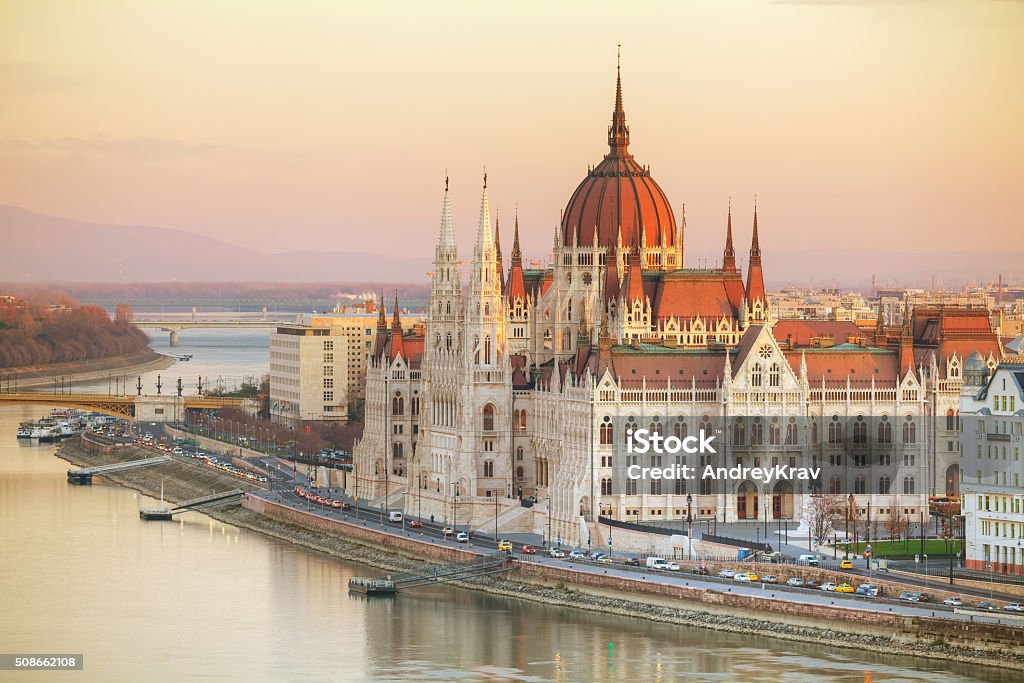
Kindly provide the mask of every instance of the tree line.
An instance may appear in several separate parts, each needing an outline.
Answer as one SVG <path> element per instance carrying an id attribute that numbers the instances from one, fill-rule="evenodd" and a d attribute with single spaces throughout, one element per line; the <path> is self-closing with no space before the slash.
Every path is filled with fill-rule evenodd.
<path id="1" fill-rule="evenodd" d="M 111 320 L 106 311 L 99 307 L 81 305 L 65 295 L 48 292 L 37 292 L 25 299 L 4 298 L 0 303 L 0 368 L 5 369 L 103 358 L 135 352 L 148 347 L 148 336 L 132 324 L 130 309 L 119 307 L 116 320 Z"/>

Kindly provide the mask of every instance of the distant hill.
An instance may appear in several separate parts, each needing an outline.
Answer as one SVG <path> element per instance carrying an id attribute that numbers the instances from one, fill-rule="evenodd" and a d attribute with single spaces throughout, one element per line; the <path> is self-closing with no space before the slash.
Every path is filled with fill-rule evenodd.
<path id="1" fill-rule="evenodd" d="M 433 254 L 418 258 L 343 251 L 290 251 L 270 255 L 182 230 L 152 227 L 98 224 L 53 217 L 12 206 L 0 206 L 0 281 L 15 282 L 291 282 L 426 283 Z M 969 253 L 937 252 L 907 253 L 874 249 L 836 250 L 767 249 L 764 253 L 764 266 L 768 287 L 781 287 L 791 284 L 867 289 L 875 273 L 880 286 L 929 287 L 934 276 L 938 285 L 957 288 L 966 282 L 991 282 L 1001 273 L 1008 284 L 1024 282 L 1024 251 L 996 250 Z M 708 267 L 720 262 L 721 252 L 707 254 L 687 252 L 687 265 L 699 268 L 703 256 Z"/>
<path id="2" fill-rule="evenodd" d="M 272 254 L 255 251 L 182 230 L 144 226 L 129 226 L 91 223 L 54 217 L 11 206 L 0 206 L 0 279 L 11 282 L 49 281 L 64 282 L 247 281 L 304 282 L 343 281 L 378 282 L 413 282 L 426 279 L 432 260 L 355 252 L 333 251 L 290 251 Z"/>

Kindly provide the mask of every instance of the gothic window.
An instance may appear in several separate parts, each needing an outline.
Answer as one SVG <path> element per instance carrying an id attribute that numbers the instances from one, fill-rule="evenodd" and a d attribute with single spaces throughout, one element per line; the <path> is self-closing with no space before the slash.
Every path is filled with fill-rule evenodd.
<path id="1" fill-rule="evenodd" d="M 486 404 L 483 409 L 483 431 L 494 431 L 495 427 L 495 409 L 493 404 Z"/>
<path id="2" fill-rule="evenodd" d="M 404 414 L 404 400 L 402 396 L 401 392 L 396 392 L 392 402 L 392 414 L 395 416 L 400 416 Z"/>
<path id="3" fill-rule="evenodd" d="M 889 421 L 888 416 L 883 416 L 878 425 L 878 443 L 883 444 L 892 444 L 892 425 Z"/>
<path id="4" fill-rule="evenodd" d="M 907 415 L 903 427 L 903 443 L 908 444 L 916 444 L 916 424 L 911 415 Z"/>
<path id="5" fill-rule="evenodd" d="M 777 417 L 773 417 L 770 425 L 769 426 L 769 441 L 770 445 L 776 446 L 780 445 L 781 439 L 781 428 Z"/>
<path id="6" fill-rule="evenodd" d="M 613 443 L 614 435 L 614 430 L 609 416 L 605 416 L 600 426 L 599 430 L 600 444 L 603 445 L 610 445 Z"/>
<path id="7" fill-rule="evenodd" d="M 828 442 L 831 446 L 843 443 L 842 425 L 837 415 L 833 415 L 828 430 Z"/>
<path id="8" fill-rule="evenodd" d="M 797 445 L 799 440 L 798 437 L 798 427 L 795 417 L 790 417 L 788 422 L 786 436 L 786 445 Z"/>
<path id="9" fill-rule="evenodd" d="M 752 366 L 751 375 L 751 386 L 756 387 L 762 387 L 762 367 L 760 363 L 756 363 Z"/>
<path id="10" fill-rule="evenodd" d="M 778 388 L 781 384 L 781 374 L 780 367 L 777 363 L 773 363 L 770 367 L 769 372 L 769 386 L 773 388 Z"/>

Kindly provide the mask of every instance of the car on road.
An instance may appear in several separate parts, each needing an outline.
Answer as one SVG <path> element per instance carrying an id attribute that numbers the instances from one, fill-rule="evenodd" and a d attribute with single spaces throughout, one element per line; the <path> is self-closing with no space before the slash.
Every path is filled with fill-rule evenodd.
<path id="1" fill-rule="evenodd" d="M 1009 603 L 1003 607 L 1003 611 L 1024 612 L 1024 603 Z"/>
<path id="2" fill-rule="evenodd" d="M 877 597 L 880 591 L 879 587 L 873 584 L 865 583 L 857 587 L 854 594 L 866 597 Z"/>
<path id="3" fill-rule="evenodd" d="M 753 582 L 759 579 L 758 575 L 752 572 L 741 572 L 736 574 L 733 578 L 734 581 L 743 582 Z"/>
<path id="4" fill-rule="evenodd" d="M 498 542 L 497 550 L 511 552 L 513 548 L 511 540 L 503 539 Z"/>
<path id="5" fill-rule="evenodd" d="M 424 525 L 422 521 L 416 520 L 414 520 L 409 522 L 410 529 L 411 528 L 423 528 Z"/>
<path id="6" fill-rule="evenodd" d="M 844 559 L 840 562 L 839 567 L 841 569 L 853 569 L 853 564 L 851 560 L 847 559 Z"/>
<path id="7" fill-rule="evenodd" d="M 829 582 L 825 582 L 820 585 L 819 589 L 823 591 L 835 592 L 837 588 L 836 584 Z"/>
<path id="8" fill-rule="evenodd" d="M 566 553 L 562 549 L 557 547 L 554 547 L 548 550 L 548 555 L 553 558 L 566 558 Z"/>
<path id="9" fill-rule="evenodd" d="M 855 588 L 851 584 L 844 582 L 835 587 L 835 592 L 840 593 L 855 593 Z"/>
<path id="10" fill-rule="evenodd" d="M 691 569 L 691 574 L 700 575 L 705 575 L 705 576 L 709 574 L 709 570 L 705 567 L 699 566 L 693 566 Z"/>
<path id="11" fill-rule="evenodd" d="M 719 578 L 731 579 L 736 576 L 736 571 L 729 569 L 722 569 L 718 574 Z"/>
<path id="12" fill-rule="evenodd" d="M 946 598 L 943 602 L 943 604 L 948 606 L 959 607 L 963 605 L 962 599 L 955 597 Z"/>
<path id="13" fill-rule="evenodd" d="M 456 541 L 459 543 L 469 543 L 470 537 L 467 532 L 460 532 L 456 534 Z"/>
<path id="14" fill-rule="evenodd" d="M 793 577 L 786 580 L 786 585 L 792 587 L 804 587 L 804 580 L 798 577 Z"/>
<path id="15" fill-rule="evenodd" d="M 583 560 L 586 558 L 586 554 L 581 550 L 571 550 L 568 555 L 568 559 L 573 560 Z"/>
<path id="16" fill-rule="evenodd" d="M 766 575 L 761 578 L 761 582 L 768 584 L 778 584 L 778 577 L 774 575 Z"/>
<path id="17" fill-rule="evenodd" d="M 524 545 L 522 548 L 522 554 L 536 554 L 536 548 L 531 545 Z"/>
<path id="18" fill-rule="evenodd" d="M 993 603 L 985 601 L 977 603 L 976 608 L 984 610 L 995 610 L 997 606 Z"/>

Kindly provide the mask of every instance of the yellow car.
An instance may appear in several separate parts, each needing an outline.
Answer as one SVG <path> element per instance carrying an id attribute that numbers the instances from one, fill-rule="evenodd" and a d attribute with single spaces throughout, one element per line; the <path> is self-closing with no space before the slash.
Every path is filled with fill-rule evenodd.
<path id="1" fill-rule="evenodd" d="M 854 593 L 855 590 L 853 586 L 849 584 L 844 582 L 835 587 L 835 592 L 844 593 Z"/>
<path id="2" fill-rule="evenodd" d="M 501 540 L 498 544 L 498 551 L 505 551 L 512 552 L 512 542 L 508 540 Z"/>
<path id="3" fill-rule="evenodd" d="M 839 569 L 853 569 L 853 563 L 849 559 L 845 559 L 840 562 Z"/>

